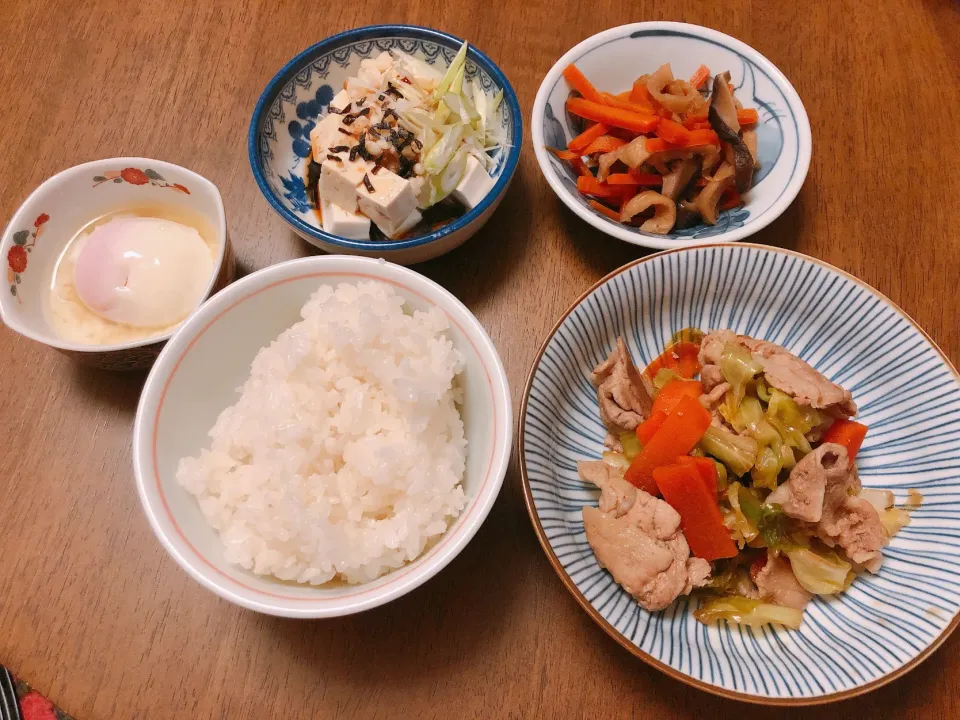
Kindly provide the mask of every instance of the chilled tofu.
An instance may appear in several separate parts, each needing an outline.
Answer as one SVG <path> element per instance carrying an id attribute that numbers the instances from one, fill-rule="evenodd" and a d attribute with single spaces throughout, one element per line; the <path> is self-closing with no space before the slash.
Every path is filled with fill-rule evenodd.
<path id="1" fill-rule="evenodd" d="M 329 151 L 329 148 L 354 143 L 337 129 L 342 126 L 342 117 L 334 113 L 328 115 L 318 122 L 310 134 L 312 153 L 315 161 L 322 162 Z"/>
<path id="2" fill-rule="evenodd" d="M 469 155 L 467 161 L 466 169 L 462 178 L 453 193 L 453 197 L 469 211 L 478 205 L 494 186 L 494 182 L 482 165 L 474 156 Z"/>
<path id="3" fill-rule="evenodd" d="M 374 189 L 372 193 L 362 182 L 362 175 L 356 189 L 357 202 L 361 211 L 375 222 L 385 234 L 392 236 L 416 208 L 417 199 L 411 182 L 386 169 L 382 169 L 376 174 L 367 175 Z"/>
<path id="4" fill-rule="evenodd" d="M 344 238 L 362 240 L 367 240 L 370 236 L 370 219 L 360 214 L 350 212 L 322 197 L 321 198 L 321 213 L 323 229 L 327 232 Z"/>
<path id="5" fill-rule="evenodd" d="M 358 207 L 358 187 L 362 182 L 364 175 L 372 168 L 372 164 L 362 160 L 353 161 L 345 160 L 341 162 L 327 159 L 322 162 L 319 184 L 319 192 L 322 198 L 340 207 L 349 212 L 356 212 Z"/>
<path id="6" fill-rule="evenodd" d="M 391 221 L 391 219 L 375 211 L 369 217 L 387 237 L 394 239 L 402 235 L 410 230 L 422 220 L 422 215 L 415 207 L 405 219 L 398 223 Z"/>
<path id="7" fill-rule="evenodd" d="M 331 101 L 329 106 L 341 111 L 343 111 L 351 102 L 351 98 L 345 89 L 341 89 L 334 97 Z"/>

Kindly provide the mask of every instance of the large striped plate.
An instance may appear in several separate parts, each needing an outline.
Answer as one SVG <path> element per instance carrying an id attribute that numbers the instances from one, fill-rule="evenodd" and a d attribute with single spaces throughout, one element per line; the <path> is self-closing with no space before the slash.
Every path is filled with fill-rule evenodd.
<path id="1" fill-rule="evenodd" d="M 627 649 L 669 674 L 705 690 L 750 701 L 783 704 L 807 704 L 845 698 L 880 686 L 913 668 L 943 642 L 959 621 L 960 595 L 960 377 L 942 352 L 904 312 L 875 290 L 838 269 L 799 254 L 757 245 L 719 245 L 664 252 L 629 264 L 600 281 L 565 314 L 543 346 L 529 378 L 521 411 L 520 450 L 524 491 L 534 527 L 549 558 L 566 586 L 594 619 Z M 885 564 L 878 575 L 859 578 L 848 592 L 831 599 L 818 598 L 809 606 L 800 631 L 699 625 L 690 614 L 697 601 L 685 597 L 661 614 L 644 612 L 599 566 L 585 538 L 580 508 L 599 496 L 577 477 L 576 460 L 599 457 L 604 433 L 588 374 L 623 335 L 638 366 L 653 360 L 673 332 L 685 326 L 725 328 L 780 343 L 852 391 L 870 431 L 857 460 L 864 485 L 892 489 L 901 503 L 911 487 L 921 491 L 926 501 L 885 551 Z"/>

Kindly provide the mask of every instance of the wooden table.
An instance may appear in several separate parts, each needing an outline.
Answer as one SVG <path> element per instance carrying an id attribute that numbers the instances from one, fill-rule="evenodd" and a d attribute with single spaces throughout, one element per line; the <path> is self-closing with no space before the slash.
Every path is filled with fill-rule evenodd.
<path id="1" fill-rule="evenodd" d="M 469 39 L 499 63 L 516 88 L 527 119 L 541 77 L 562 53 L 580 40 L 609 26 L 640 20 L 673 19 L 699 23 L 730 33 L 766 54 L 793 82 L 807 106 L 813 130 L 814 154 L 807 182 L 793 206 L 754 240 L 798 249 L 846 269 L 886 293 L 921 324 L 956 363 L 960 363 L 958 198 L 960 194 L 960 13 L 950 0 L 892 1 L 873 11 L 857 0 L 830 2 L 560 2 L 556 0 L 334 3 L 251 0 L 227 2 L 2 0 L 0 214 L 8 218 L 31 190 L 56 171 L 96 158 L 137 154 L 190 166 L 219 185 L 243 273 L 313 251 L 284 227 L 262 198 L 249 171 L 245 140 L 252 107 L 274 72 L 303 47 L 340 30 L 383 20 L 432 25 Z M 583 613 L 547 564 L 523 507 L 516 456 L 491 516 L 469 547 L 438 578 L 396 602 L 354 617 L 314 622 L 274 619 L 236 608 L 191 581 L 162 550 L 141 513 L 132 478 L 129 437 L 143 377 L 79 369 L 63 356 L 2 328 L 0 340 L 0 663 L 7 664 L 77 718 L 298 717 L 391 718 L 769 717 L 779 713 L 715 698 L 668 679 L 624 651 Z M 447 286 L 476 313 L 500 349 L 517 405 L 537 347 L 558 316 L 593 281 L 641 252 L 593 230 L 566 210 L 545 183 L 527 146 L 514 185 L 488 227 L 461 250 L 417 269 Z M 876 693 L 820 711 L 786 712 L 785 717 L 960 717 L 960 639 L 958 634 L 917 671 Z"/>

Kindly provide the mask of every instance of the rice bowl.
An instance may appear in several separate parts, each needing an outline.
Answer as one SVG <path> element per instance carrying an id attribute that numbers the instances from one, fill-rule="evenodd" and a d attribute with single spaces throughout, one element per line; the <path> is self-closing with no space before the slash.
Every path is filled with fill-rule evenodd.
<path id="1" fill-rule="evenodd" d="M 339 616 L 373 608 L 405 594 L 434 576 L 462 550 L 483 523 L 499 492 L 509 460 L 512 429 L 509 385 L 496 349 L 477 319 L 449 292 L 420 274 L 386 262 L 354 257 L 326 256 L 304 258 L 270 266 L 248 275 L 207 302 L 186 321 L 161 354 L 144 388 L 134 429 L 133 459 L 138 491 L 145 515 L 161 544 L 189 575 L 222 598 L 255 611 L 288 617 L 311 618 Z M 177 480 L 180 461 L 213 447 L 209 432 L 225 409 L 237 405 L 257 354 L 302 319 L 299 312 L 320 286 L 359 285 L 371 279 L 389 285 L 403 300 L 405 314 L 438 312 L 450 326 L 442 333 L 458 354 L 461 367 L 451 392 L 462 423 L 465 457 L 460 483 L 463 505 L 458 515 L 446 514 L 446 530 L 429 536 L 419 557 L 370 581 L 342 582 L 343 575 L 321 585 L 284 579 L 245 568 L 229 557 L 223 541 L 202 510 L 197 498 Z M 272 520 L 273 528 L 284 528 L 284 521 Z"/>

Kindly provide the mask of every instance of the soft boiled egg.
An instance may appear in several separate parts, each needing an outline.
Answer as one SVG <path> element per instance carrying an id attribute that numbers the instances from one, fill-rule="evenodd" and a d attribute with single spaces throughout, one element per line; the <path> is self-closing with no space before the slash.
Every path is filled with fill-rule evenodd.
<path id="1" fill-rule="evenodd" d="M 181 321 L 200 304 L 211 276 L 214 262 L 209 248 L 195 228 L 169 220 L 146 217 L 116 217 L 97 227 L 90 233 L 78 254 L 75 267 L 75 288 L 80 300 L 93 312 L 105 319 L 137 327 L 159 327 L 172 325 Z"/>

